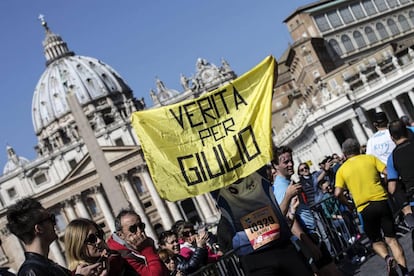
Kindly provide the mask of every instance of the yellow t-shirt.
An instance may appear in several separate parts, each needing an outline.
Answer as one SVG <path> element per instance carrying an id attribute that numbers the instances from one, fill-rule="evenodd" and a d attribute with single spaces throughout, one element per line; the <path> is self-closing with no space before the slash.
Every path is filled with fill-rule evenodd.
<path id="1" fill-rule="evenodd" d="M 370 201 L 379 201 L 387 199 L 387 194 L 380 182 L 380 173 L 387 167 L 379 159 L 372 155 L 361 154 L 350 158 L 341 165 L 336 174 L 335 186 L 341 188 L 348 189 L 352 195 L 354 201 L 358 212 L 360 212 L 368 205 Z"/>

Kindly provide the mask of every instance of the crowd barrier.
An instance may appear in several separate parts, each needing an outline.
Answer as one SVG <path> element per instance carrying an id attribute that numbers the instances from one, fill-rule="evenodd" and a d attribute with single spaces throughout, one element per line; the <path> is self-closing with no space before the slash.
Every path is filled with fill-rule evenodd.
<path id="1" fill-rule="evenodd" d="M 356 212 L 351 212 L 345 207 L 333 196 L 331 196 L 310 207 L 313 213 L 317 226 L 317 230 L 321 238 L 327 245 L 333 257 L 337 257 L 355 245 L 355 244 L 363 235 L 361 222 Z"/>
<path id="2" fill-rule="evenodd" d="M 238 256 L 233 253 L 233 251 L 229 251 L 224 255 L 220 259 L 220 260 L 214 263 L 209 264 L 205 266 L 196 272 L 189 276 L 246 276 L 242 269 Z"/>
<path id="3" fill-rule="evenodd" d="M 359 219 L 356 213 L 351 213 L 341 206 L 335 197 L 330 197 L 310 207 L 317 224 L 317 230 L 321 238 L 326 244 L 334 259 L 356 245 L 356 239 L 361 236 L 359 228 Z M 240 264 L 239 258 L 231 251 L 224 255 L 218 262 L 209 264 L 196 272 L 189 276 L 245 276 Z"/>

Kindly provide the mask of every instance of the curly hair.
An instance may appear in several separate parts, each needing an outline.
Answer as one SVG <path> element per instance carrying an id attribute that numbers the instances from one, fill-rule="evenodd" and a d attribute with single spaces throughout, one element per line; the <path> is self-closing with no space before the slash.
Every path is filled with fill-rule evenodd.
<path id="1" fill-rule="evenodd" d="M 7 227 L 11 233 L 12 233 L 16 236 L 26 244 L 31 244 L 35 237 L 35 233 L 34 228 L 37 223 L 43 219 L 45 209 L 38 200 L 31 198 L 25 198 L 18 201 L 13 205 L 9 207 L 6 213 L 7 219 Z"/>

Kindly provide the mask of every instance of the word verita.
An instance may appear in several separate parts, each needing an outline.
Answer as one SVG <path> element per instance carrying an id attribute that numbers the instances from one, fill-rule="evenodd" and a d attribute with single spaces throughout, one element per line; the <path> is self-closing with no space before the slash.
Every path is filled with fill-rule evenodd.
<path id="1" fill-rule="evenodd" d="M 208 96 L 204 97 L 183 105 L 178 106 L 178 110 L 168 109 L 182 129 L 189 127 L 193 128 L 219 119 L 226 114 L 230 114 L 231 110 L 230 107 L 234 105 L 235 109 L 238 110 L 240 105 L 248 105 L 245 99 L 240 94 L 234 86 L 230 86 L 229 89 L 220 90 Z"/>

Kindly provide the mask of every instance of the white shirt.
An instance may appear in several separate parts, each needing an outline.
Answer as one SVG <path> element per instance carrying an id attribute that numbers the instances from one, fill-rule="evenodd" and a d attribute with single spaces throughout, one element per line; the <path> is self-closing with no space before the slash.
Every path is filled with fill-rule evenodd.
<path id="1" fill-rule="evenodd" d="M 368 140 L 367 145 L 366 154 L 370 154 L 375 156 L 379 159 L 385 164 L 387 164 L 388 157 L 392 152 L 396 145 L 395 144 L 392 140 L 388 129 L 382 129 L 384 130 L 379 130 Z"/>

